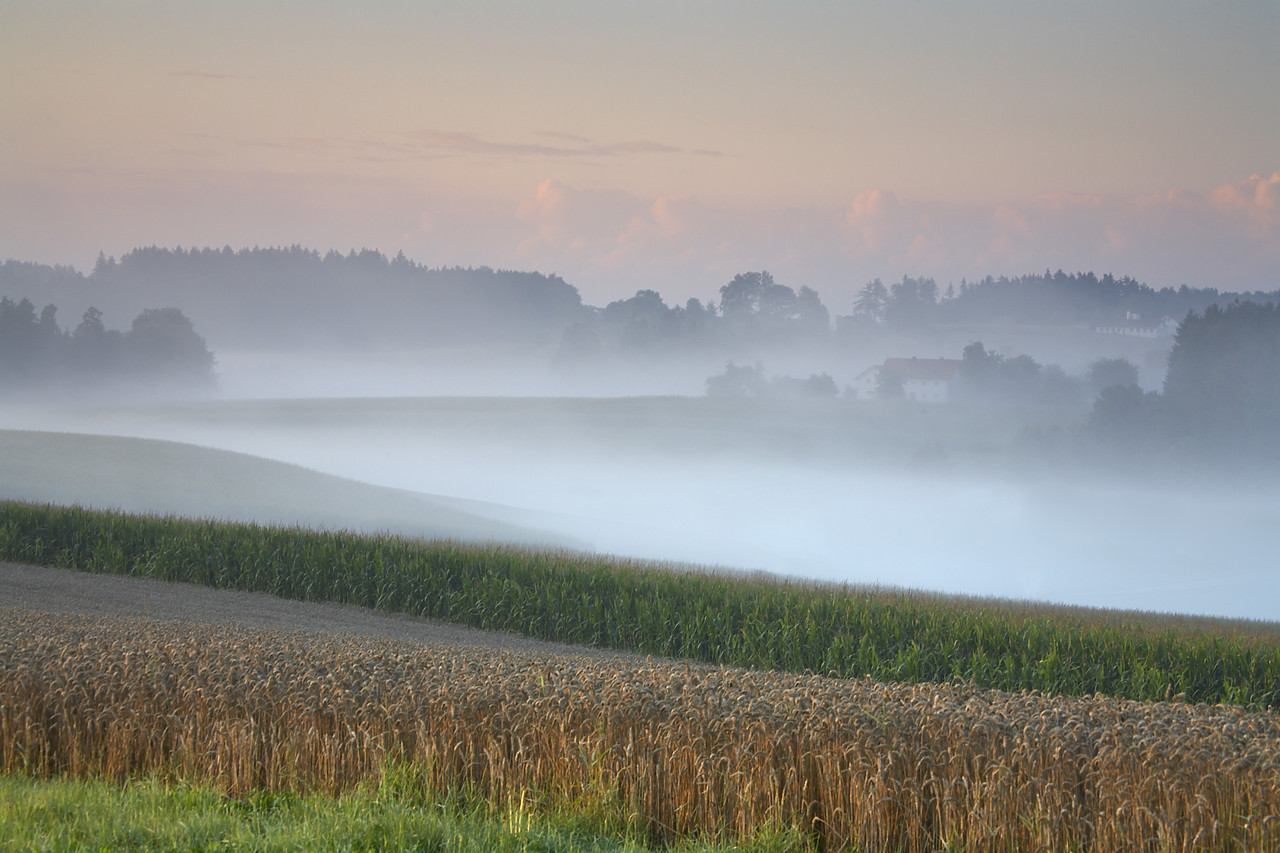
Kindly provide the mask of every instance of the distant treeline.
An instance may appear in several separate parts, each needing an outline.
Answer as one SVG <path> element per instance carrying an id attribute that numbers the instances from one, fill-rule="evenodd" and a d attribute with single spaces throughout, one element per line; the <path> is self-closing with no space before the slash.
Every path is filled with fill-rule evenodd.
<path id="1" fill-rule="evenodd" d="M 1073 326 L 1112 326 L 1139 316 L 1153 326 L 1166 316 L 1177 322 L 1189 313 L 1239 297 L 1213 289 L 1173 288 L 1154 289 L 1129 278 L 1057 272 L 1011 278 L 987 278 L 941 289 L 933 279 L 907 277 L 888 287 L 878 279 L 864 285 L 846 314 L 833 314 L 811 287 L 792 288 L 779 283 L 766 271 L 741 273 L 721 288 L 719 303 L 691 299 L 684 305 L 668 306 L 656 290 L 641 290 L 631 297 L 610 303 L 564 333 L 560 354 L 563 359 L 588 361 L 607 349 L 665 351 L 683 347 L 720 348 L 744 344 L 787 344 L 850 340 L 881 331 L 916 330 L 938 325 L 1005 324 Z M 1267 298 L 1269 294 L 1255 293 L 1245 298 Z"/>
<path id="2" fill-rule="evenodd" d="M 149 388 L 207 390 L 213 386 L 215 358 L 188 318 L 177 308 L 148 309 L 140 312 L 127 332 L 105 328 L 100 310 L 90 307 L 73 330 L 58 327 L 56 306 L 48 303 L 38 314 L 31 300 L 0 297 L 0 393 L 49 394 L 90 391 L 97 387 L 117 389 L 122 385 L 141 385 Z"/>
<path id="3" fill-rule="evenodd" d="M 10 261 L 0 266 L 0 294 L 33 294 L 61 305 L 97 305 L 112 316 L 132 314 L 147 304 L 179 304 L 219 348 L 237 347 L 250 349 L 412 347 L 440 345 L 552 342 L 585 311 L 578 291 L 555 275 L 476 268 L 428 269 L 399 255 L 391 260 L 376 251 L 325 254 L 295 246 L 284 248 L 221 249 L 141 248 L 118 259 L 101 256 L 88 276 L 66 267 L 47 267 Z"/>
<path id="4" fill-rule="evenodd" d="M 1234 297 L 1212 288 L 1153 288 L 1127 277 L 1059 272 L 966 281 L 941 287 L 933 278 L 906 278 L 889 286 L 877 279 L 865 284 L 851 304 L 829 308 L 812 287 L 781 284 L 767 271 L 742 272 L 719 288 L 719 301 L 692 299 L 669 306 L 659 292 L 648 288 L 599 308 L 584 305 L 578 290 L 556 275 L 478 268 L 427 268 L 399 254 L 392 258 L 371 250 L 320 253 L 293 245 L 286 248 L 219 249 L 141 248 L 116 259 L 100 255 L 91 273 L 15 261 L 0 263 L 0 294 L 78 308 L 94 304 L 113 316 L 135 314 L 143 305 L 179 304 L 219 347 L 239 348 L 493 346 L 555 345 L 563 362 L 590 361 L 604 351 L 667 352 L 691 348 L 720 350 L 744 344 L 772 345 L 856 338 L 876 330 L 913 329 L 942 324 L 1112 325 L 1135 315 L 1152 324 L 1167 316 L 1176 320 Z M 1280 297 L 1279 292 L 1237 295 L 1257 300 Z"/>
<path id="5" fill-rule="evenodd" d="M 887 288 L 878 278 L 863 287 L 848 319 L 853 322 L 898 325 L 1008 323 L 1040 325 L 1112 325 L 1129 315 L 1154 323 L 1164 317 L 1180 320 L 1189 313 L 1234 299 L 1263 300 L 1280 296 L 1280 291 L 1265 293 L 1224 294 L 1215 288 L 1152 288 L 1129 277 L 1098 276 L 1091 272 L 1071 274 L 1046 271 L 1042 274 L 1025 275 L 1013 278 L 991 276 L 972 282 L 962 279 L 958 286 L 948 285 L 944 292 L 932 278 L 905 278 Z"/>

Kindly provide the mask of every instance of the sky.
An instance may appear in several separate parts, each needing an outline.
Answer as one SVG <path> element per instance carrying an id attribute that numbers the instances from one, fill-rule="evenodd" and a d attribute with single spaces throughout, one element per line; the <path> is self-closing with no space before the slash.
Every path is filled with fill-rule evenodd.
<path id="1" fill-rule="evenodd" d="M 588 2 L 584 0 L 429 2 L 79 2 L 0 0 L 0 257 L 90 268 L 99 250 L 117 256 L 137 246 L 301 245 L 321 251 L 372 248 L 435 266 L 489 266 L 560 274 L 595 305 L 651 287 L 672 302 L 711 297 L 738 272 L 767 268 L 783 284 L 814 287 L 835 313 L 847 312 L 859 288 L 874 277 L 930 276 L 941 282 L 1060 269 L 1132 276 L 1151 285 L 1280 290 L 1280 2 L 1133 0 L 1058 2 L 721 2 Z"/>

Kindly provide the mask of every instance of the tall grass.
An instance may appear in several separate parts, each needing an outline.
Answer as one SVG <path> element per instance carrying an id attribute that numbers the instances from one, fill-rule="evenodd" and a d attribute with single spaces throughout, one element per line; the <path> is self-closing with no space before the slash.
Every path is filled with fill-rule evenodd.
<path id="1" fill-rule="evenodd" d="M 356 604 L 550 640 L 731 665 L 915 683 L 959 681 L 1011 691 L 1029 689 L 1068 695 L 1103 694 L 1146 701 L 1178 696 L 1189 702 L 1226 702 L 1255 707 L 1280 708 L 1280 638 L 1262 633 L 1223 634 L 1170 624 L 1159 628 L 1065 610 L 986 607 L 937 599 L 674 570 L 588 555 L 176 519 L 0 502 L 0 559 L 262 592 L 295 599 Z"/>
<path id="2" fill-rule="evenodd" d="M 535 814 L 517 809 L 494 809 L 478 798 L 453 795 L 427 800 L 400 791 L 382 781 L 334 797 L 264 791 L 233 798 L 211 786 L 163 783 L 149 777 L 122 785 L 103 780 L 63 778 L 43 779 L 14 774 L 0 776 L 0 851 L 202 851 L 225 850 L 268 853 L 375 851 L 416 851 L 440 853 L 644 853 L 643 836 L 614 831 L 575 814 Z M 671 853 L 799 853 L 812 849 L 793 834 L 757 840 L 728 848 L 692 842 L 671 848 Z"/>

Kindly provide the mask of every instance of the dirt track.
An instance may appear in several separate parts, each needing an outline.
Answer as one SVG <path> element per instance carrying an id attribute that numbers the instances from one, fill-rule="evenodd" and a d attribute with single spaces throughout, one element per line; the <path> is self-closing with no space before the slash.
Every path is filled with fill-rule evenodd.
<path id="1" fill-rule="evenodd" d="M 542 642 L 511 634 L 481 631 L 441 622 L 344 605 L 287 600 L 266 594 L 207 588 L 194 585 L 0 562 L 0 608 L 101 616 L 166 619 L 277 630 L 374 637 L 406 642 L 461 645 L 560 654 L 585 654 L 593 656 L 617 656 L 621 653 Z"/>

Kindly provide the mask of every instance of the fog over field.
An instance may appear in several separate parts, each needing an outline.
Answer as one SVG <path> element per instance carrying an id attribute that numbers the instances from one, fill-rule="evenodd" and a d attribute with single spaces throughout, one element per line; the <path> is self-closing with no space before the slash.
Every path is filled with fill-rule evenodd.
<path id="1" fill-rule="evenodd" d="M 543 3 L 179 4 L 132 0 L 123 4 L 19 3 L 0 6 L 0 79 L 22 82 L 0 88 L 0 429 L 159 439 L 288 463 L 352 482 L 347 515 L 338 482 L 292 472 L 278 491 L 250 486 L 275 477 L 248 459 L 30 437 L 31 455 L 0 469 L 0 495 L 109 501 L 113 470 L 132 485 L 119 504 L 368 529 L 382 518 L 393 532 L 512 530 L 521 541 L 573 542 L 605 553 L 823 580 L 1117 607 L 1280 619 L 1280 571 L 1272 567 L 1280 512 L 1280 148 L 1280 3 L 891 3 Z M 414 524 L 417 507 L 439 507 L 442 516 Z M 245 474 L 219 490 L 221 464 Z"/>
<path id="2" fill-rule="evenodd" d="M 1280 311 L 1276 291 L 1225 295 L 1212 288 L 1154 288 L 1127 277 L 1056 271 L 941 286 L 928 277 L 866 282 L 852 305 L 828 307 L 813 288 L 784 284 L 763 269 L 740 272 L 718 287 L 719 300 L 672 300 L 648 289 L 599 307 L 584 303 L 574 284 L 544 273 L 427 267 L 374 251 L 324 254 L 304 249 L 151 249 L 99 261 L 92 273 L 14 262 L 0 264 L 0 427 L 156 439 L 247 454 L 425 497 L 423 523 L 413 524 L 411 503 L 378 492 L 388 530 L 417 536 L 433 529 L 469 538 L 568 543 L 611 554 L 831 581 L 1100 606 L 1272 619 L 1280 612 L 1280 577 L 1271 565 L 1273 532 L 1280 529 Z M 315 509 L 283 489 L 264 504 L 264 490 L 191 475 L 191 496 L 173 497 L 181 477 L 162 466 L 147 502 L 147 459 L 140 455 L 121 507 L 377 530 L 380 511 L 363 505 L 354 485 L 345 516 L 340 496 Z M 59 460 L 43 489 L 8 496 L 113 504 L 106 474 L 93 494 L 83 492 L 75 471 L 101 471 L 95 450 L 81 460 Z M 56 306 L 88 298 L 114 300 L 113 316 L 137 315 L 126 332 L 91 307 L 77 324 L 59 319 Z M 235 489 L 245 490 L 246 509 L 234 513 Z"/>
<path id="3" fill-rule="evenodd" d="M 919 445 L 943 413 L 906 409 L 884 423 L 867 425 L 867 415 L 837 401 L 810 407 L 700 398 L 646 398 L 590 400 L 514 398 L 366 399 L 218 402 L 125 407 L 9 408 L 1 425 L 168 439 L 253 454 L 372 484 L 505 506 L 503 520 L 541 529 L 595 551 L 832 581 L 1131 609 L 1273 619 L 1280 599 L 1280 579 L 1274 569 L 1274 532 L 1280 528 L 1280 489 L 1228 480 L 1194 485 L 1187 479 L 1123 476 L 1062 466 L 1005 464 L 979 447 L 966 456 Z M 987 434 L 993 448 L 1007 441 L 1019 427 L 988 418 L 984 426 L 953 421 L 950 428 Z"/>

